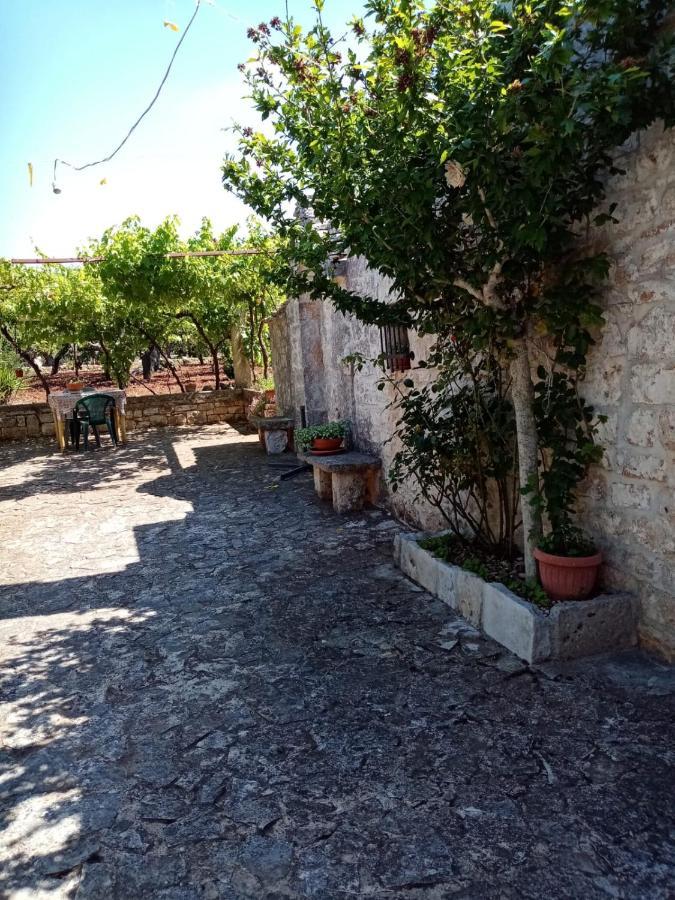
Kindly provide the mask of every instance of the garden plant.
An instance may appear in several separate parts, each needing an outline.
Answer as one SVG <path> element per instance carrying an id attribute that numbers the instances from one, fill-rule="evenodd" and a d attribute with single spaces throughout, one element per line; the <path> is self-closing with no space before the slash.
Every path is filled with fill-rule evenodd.
<path id="1" fill-rule="evenodd" d="M 374 324 L 394 323 L 441 336 L 442 358 L 437 358 L 442 389 L 451 335 L 460 337 L 464 356 L 481 374 L 478 394 L 490 389 L 494 362 L 514 414 L 488 441 L 502 454 L 514 426 L 519 486 L 528 498 L 521 505 L 527 574 L 535 575 L 533 548 L 542 536 L 542 514 L 562 548 L 573 551 L 575 491 L 589 464 L 599 459 L 596 415 L 580 398 L 587 352 L 602 321 L 599 293 L 608 273 L 608 259 L 588 248 L 587 232 L 612 223 L 621 212 L 605 202 L 608 177 L 622 175 L 614 152 L 632 133 L 660 120 L 673 125 L 673 38 L 664 23 L 671 4 L 662 0 L 515 0 L 511 3 L 403 0 L 368 0 L 365 18 L 354 18 L 347 33 L 333 36 L 322 22 L 322 0 L 317 0 L 315 25 L 307 31 L 286 15 L 249 28 L 255 58 L 240 66 L 256 109 L 271 128 L 240 130 L 240 151 L 224 161 L 224 183 L 289 240 L 289 252 L 297 267 L 294 286 Z M 362 255 L 372 268 L 392 280 L 390 303 L 349 291 L 332 279 L 332 259 Z M 431 443 L 442 428 L 430 394 L 412 398 L 430 421 L 403 409 L 402 431 L 420 428 Z M 415 438 L 404 439 L 403 466 L 414 468 Z M 421 471 L 422 482 L 439 478 L 433 467 Z M 488 540 L 482 515 L 476 531 Z"/>

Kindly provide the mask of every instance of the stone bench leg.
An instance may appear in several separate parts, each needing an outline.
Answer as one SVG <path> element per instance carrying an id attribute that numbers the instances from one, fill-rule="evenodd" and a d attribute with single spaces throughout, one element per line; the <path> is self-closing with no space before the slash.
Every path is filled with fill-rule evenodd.
<path id="1" fill-rule="evenodd" d="M 264 430 L 264 444 L 266 451 L 269 455 L 273 455 L 282 453 L 287 449 L 288 443 L 287 429 L 282 430 Z"/>
<path id="2" fill-rule="evenodd" d="M 362 472 L 354 473 L 342 473 L 334 472 L 332 485 L 333 505 L 336 512 L 341 513 L 361 510 L 364 505 L 366 490 L 366 480 Z"/>
<path id="3" fill-rule="evenodd" d="M 330 473 L 321 470 L 317 467 L 313 467 L 313 473 L 315 490 L 320 499 L 327 500 L 332 500 L 333 496 L 332 489 L 332 477 Z"/>

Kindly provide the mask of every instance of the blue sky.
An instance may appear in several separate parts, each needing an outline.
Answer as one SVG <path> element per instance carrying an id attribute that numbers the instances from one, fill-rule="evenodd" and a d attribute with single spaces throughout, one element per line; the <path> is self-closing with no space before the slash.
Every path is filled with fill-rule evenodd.
<path id="1" fill-rule="evenodd" d="M 195 229 L 205 214 L 220 228 L 245 218 L 246 212 L 238 201 L 223 190 L 220 180 L 220 161 L 234 138 L 222 130 L 234 120 L 255 125 L 255 117 L 242 97 L 244 87 L 236 65 L 252 55 L 253 46 L 246 37 L 247 28 L 283 12 L 283 0 L 213 0 L 213 6 L 204 0 L 156 105 L 114 161 L 76 174 L 60 166 L 58 181 L 62 194 L 51 192 L 53 160 L 56 156 L 77 165 L 106 156 L 119 142 L 154 94 L 176 43 L 195 8 L 192 0 L 0 0 L 2 23 L 0 45 L 0 256 L 31 256 L 35 245 L 50 255 L 68 255 L 108 227 L 135 213 L 152 225 L 171 212 L 180 215 L 185 233 Z M 325 19 L 336 26 L 347 21 L 360 5 L 327 0 Z M 290 13 L 302 23 L 311 18 L 310 0 L 289 0 Z M 165 18 L 181 26 L 178 34 L 163 26 Z M 34 164 L 34 186 L 29 185 L 27 162 Z"/>

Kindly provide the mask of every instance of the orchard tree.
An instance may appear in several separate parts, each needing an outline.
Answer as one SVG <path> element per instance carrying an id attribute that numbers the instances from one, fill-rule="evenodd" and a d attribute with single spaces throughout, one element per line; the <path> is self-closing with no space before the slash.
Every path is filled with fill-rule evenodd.
<path id="1" fill-rule="evenodd" d="M 235 287 L 232 275 L 232 257 L 227 256 L 211 257 L 188 257 L 171 261 L 174 275 L 181 287 L 177 294 L 180 298 L 173 313 L 178 318 L 191 322 L 199 338 L 208 349 L 211 356 L 216 390 L 221 387 L 219 356 L 225 344 L 229 342 L 233 326 L 237 320 Z M 186 251 L 211 251 L 215 250 L 230 251 L 235 248 L 236 225 L 216 238 L 210 221 L 205 218 L 198 233 L 185 243 Z"/>
<path id="2" fill-rule="evenodd" d="M 136 352 L 157 347 L 180 390 L 185 391 L 180 376 L 170 356 L 169 345 L 174 322 L 171 315 L 176 305 L 187 297 L 184 279 L 176 278 L 176 264 L 167 254 L 182 251 L 177 217 L 168 217 L 154 230 L 142 225 L 138 217 L 130 217 L 119 226 L 106 230 L 100 240 L 88 247 L 88 255 L 103 257 L 97 268 L 104 295 L 112 306 L 115 319 L 123 324 L 124 333 L 136 335 Z"/>
<path id="3" fill-rule="evenodd" d="M 511 377 L 521 490 L 530 494 L 523 506 L 527 573 L 535 575 L 532 546 L 540 534 L 542 504 L 551 519 L 563 508 L 566 523 L 579 476 L 596 456 L 591 411 L 574 407 L 593 326 L 603 321 L 594 295 L 608 268 L 605 258 L 582 253 L 578 239 L 580 230 L 610 221 L 615 209 L 605 206 L 606 176 L 620 174 L 612 153 L 635 130 L 645 128 L 659 118 L 673 125 L 673 37 L 662 27 L 671 4 L 665 0 L 491 0 L 428 2 L 417 0 L 367 0 L 365 19 L 353 18 L 349 35 L 333 38 L 321 19 L 323 1 L 316 0 L 316 24 L 307 32 L 287 16 L 248 29 L 256 48 L 255 60 L 241 66 L 256 109 L 273 126 L 264 132 L 240 129 L 240 153 L 224 162 L 224 183 L 287 238 L 300 271 L 296 285 L 371 323 L 395 322 L 446 336 L 455 332 L 469 339 L 474 353 L 492 353 Z M 344 290 L 331 280 L 330 259 L 347 254 L 360 255 L 393 283 L 390 304 Z M 553 345 L 552 370 L 532 376 L 534 335 L 547 336 Z M 558 380 L 555 407 L 539 402 L 553 373 Z M 538 457 L 552 455 L 558 462 L 543 480 Z M 549 421 L 536 422 L 536 411 Z"/>
<path id="4" fill-rule="evenodd" d="M 32 268 L 1 261 L 0 269 L 0 334 L 4 340 L 23 361 L 31 367 L 48 395 L 50 386 L 39 364 L 40 357 L 51 357 L 59 362 L 71 345 L 83 341 L 83 329 L 89 317 L 90 298 L 74 288 L 79 273 L 63 266 L 49 265 Z"/>
<path id="5" fill-rule="evenodd" d="M 262 362 L 263 378 L 267 379 L 269 372 L 269 344 L 267 321 L 284 300 L 289 274 L 285 242 L 277 235 L 266 230 L 259 221 L 252 218 L 247 223 L 246 235 L 238 242 L 238 248 L 242 255 L 234 258 L 231 267 L 231 280 L 239 315 L 247 325 L 246 345 L 253 372 L 258 359 Z"/>

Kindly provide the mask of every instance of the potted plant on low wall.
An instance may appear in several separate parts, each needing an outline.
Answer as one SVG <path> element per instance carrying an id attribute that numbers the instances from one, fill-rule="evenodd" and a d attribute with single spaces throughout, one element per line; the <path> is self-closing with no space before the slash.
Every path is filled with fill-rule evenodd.
<path id="1" fill-rule="evenodd" d="M 298 429 L 295 433 L 295 440 L 297 448 L 303 452 L 310 452 L 317 455 L 338 453 L 343 450 L 343 442 L 347 432 L 347 423 L 343 421 L 337 421 Z"/>
<path id="2" fill-rule="evenodd" d="M 533 552 L 537 561 L 541 584 L 550 598 L 557 601 L 586 599 L 593 593 L 602 561 L 602 555 L 580 529 L 571 526 L 550 533 L 541 539 Z"/>

